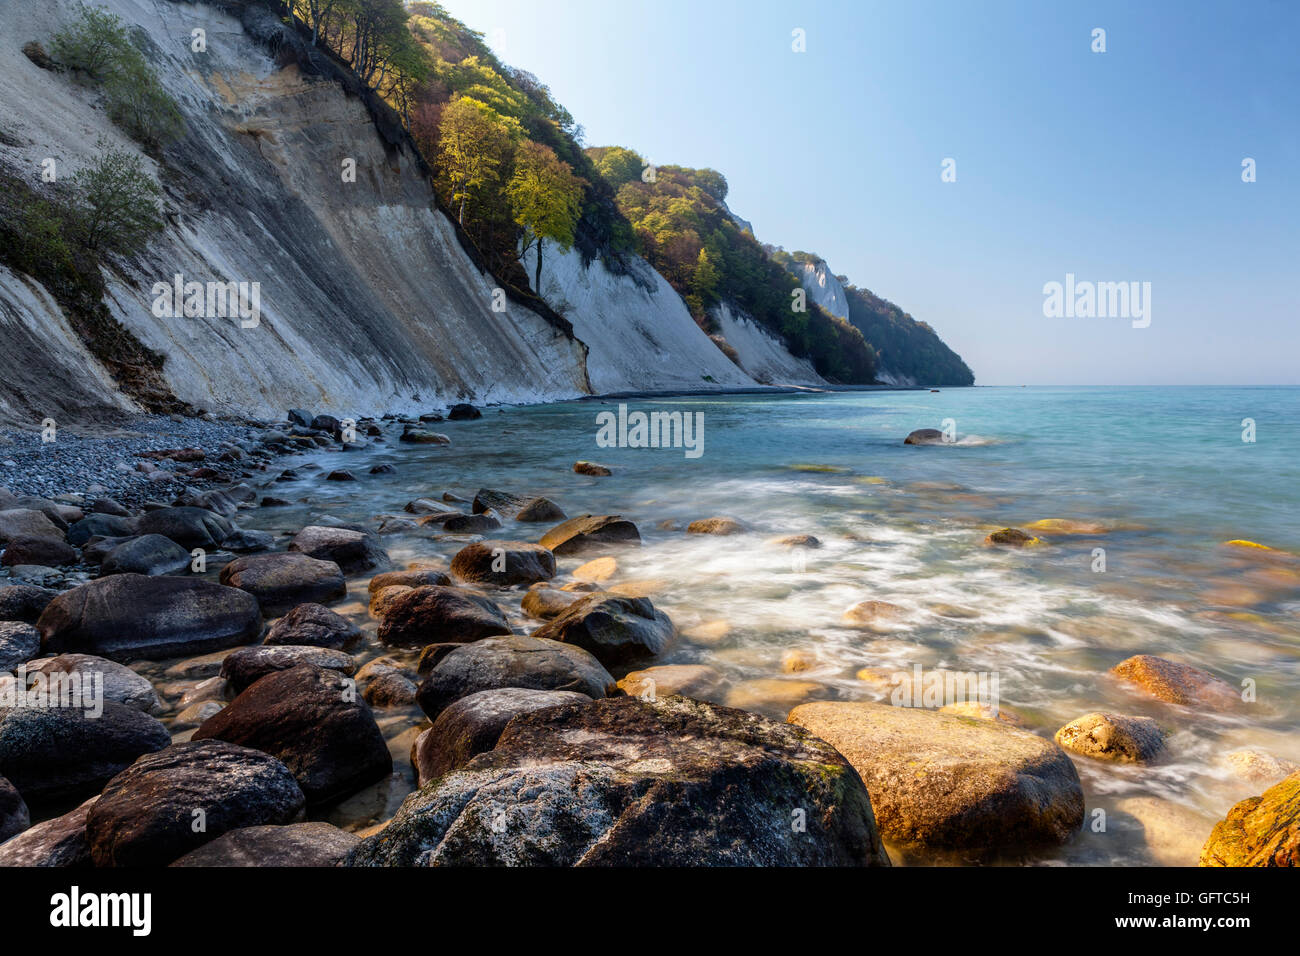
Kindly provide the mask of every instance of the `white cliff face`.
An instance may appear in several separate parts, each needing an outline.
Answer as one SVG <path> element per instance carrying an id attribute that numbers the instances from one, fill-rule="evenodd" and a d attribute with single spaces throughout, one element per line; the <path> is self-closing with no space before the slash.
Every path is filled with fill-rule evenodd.
<path id="1" fill-rule="evenodd" d="M 577 338 L 588 347 L 587 369 L 592 388 L 598 393 L 650 389 L 694 389 L 752 384 L 756 382 L 723 354 L 695 322 L 677 291 L 642 259 L 631 256 L 628 275 L 615 275 L 596 259 L 586 268 L 576 247 L 563 254 L 551 243 L 543 250 L 542 289 L 545 300 L 573 324 Z M 537 258 L 531 249 L 525 256 L 525 267 L 531 279 Z"/>
<path id="2" fill-rule="evenodd" d="M 761 384 L 819 386 L 827 384 L 808 360 L 794 357 L 782 341 L 771 334 L 742 311 L 723 303 L 711 313 L 727 343 L 736 351 L 741 365 L 748 374 Z"/>
<path id="3" fill-rule="evenodd" d="M 583 345 L 539 315 L 512 303 L 494 312 L 492 279 L 472 265 L 444 216 L 431 208 L 432 191 L 410 155 L 385 147 L 361 101 L 348 97 L 335 81 L 304 75 L 293 65 L 281 68 L 235 19 L 211 6 L 142 0 L 97 0 L 147 36 L 147 57 L 186 117 L 187 137 L 166 151 L 167 169 L 144 158 L 165 189 L 167 226 L 141 255 L 112 265 L 106 274 L 111 312 L 143 343 L 167 356 L 163 376 L 176 396 L 213 412 L 279 418 L 289 406 L 349 416 L 422 409 L 452 401 L 525 402 L 572 397 L 589 391 Z M 32 184 L 39 181 L 43 158 L 55 158 L 60 177 L 71 175 L 93 155 L 98 139 L 143 155 L 96 105 L 97 94 L 62 75 L 38 69 L 19 50 L 30 39 L 45 44 L 74 9 L 70 0 L 21 5 L 1 0 L 6 29 L 0 48 L 0 92 L 7 138 L 19 146 L 0 144 L 0 162 Z M 33 407 L 57 403 L 67 380 L 60 369 L 79 369 L 77 387 L 119 408 L 124 401 L 104 389 L 108 377 L 76 339 L 49 294 L 11 274 L 0 273 L 0 320 L 46 345 L 44 375 L 36 375 L 20 402 Z M 258 282 L 261 320 L 247 329 L 237 316 L 175 317 L 155 314 L 155 283 L 171 284 L 176 274 L 195 282 Z M 0 415 L 22 412 L 9 389 L 0 392 Z M 191 52 L 192 30 L 206 31 L 207 52 Z M 344 181 L 343 167 L 355 160 L 355 182 Z"/>
<path id="4" fill-rule="evenodd" d="M 841 284 L 825 261 L 819 260 L 804 263 L 799 278 L 811 301 L 831 314 L 847 320 L 849 315 L 847 296 Z"/>

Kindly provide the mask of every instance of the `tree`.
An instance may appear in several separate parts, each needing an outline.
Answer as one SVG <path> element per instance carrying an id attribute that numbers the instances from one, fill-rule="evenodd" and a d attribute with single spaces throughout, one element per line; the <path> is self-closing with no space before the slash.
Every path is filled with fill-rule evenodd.
<path id="1" fill-rule="evenodd" d="M 439 137 L 439 159 L 451 182 L 451 202 L 458 206 L 458 220 L 463 226 L 466 203 L 472 194 L 500 180 L 500 165 L 508 157 L 512 141 L 510 128 L 490 107 L 470 97 L 458 96 L 442 110 Z"/>
<path id="2" fill-rule="evenodd" d="M 127 151 L 108 149 L 102 141 L 98 146 L 102 151 L 91 163 L 74 174 L 71 181 L 80 194 L 76 217 L 82 240 L 90 250 L 104 249 L 125 254 L 136 251 L 143 246 L 151 234 L 163 227 L 158 203 L 162 193 L 149 175 L 138 157 Z"/>
<path id="3" fill-rule="evenodd" d="M 125 26 L 120 18 L 102 7 L 89 7 L 79 2 L 75 19 L 68 26 L 53 37 L 51 46 L 53 58 L 63 65 L 83 72 L 100 81 L 110 75 L 124 59 L 137 52 L 131 43 Z"/>
<path id="4" fill-rule="evenodd" d="M 540 296 L 543 245 L 546 238 L 554 241 L 565 251 L 572 246 L 576 225 L 580 216 L 583 191 L 587 183 L 573 173 L 570 167 L 559 159 L 551 148 L 530 140 L 521 144 L 515 155 L 515 171 L 506 189 L 516 223 L 524 229 L 523 253 L 536 244 L 536 264 L 534 289 Z"/>
<path id="5" fill-rule="evenodd" d="M 599 150 L 599 155 L 595 162 L 596 171 L 616 190 L 626 183 L 640 180 L 645 163 L 642 157 L 634 151 L 621 147 L 615 146 Z"/>
<path id="6" fill-rule="evenodd" d="M 165 91 L 143 59 L 138 54 L 107 78 L 104 86 L 109 116 L 137 140 L 148 145 L 162 145 L 178 137 L 184 131 L 184 121 L 175 100 Z"/>

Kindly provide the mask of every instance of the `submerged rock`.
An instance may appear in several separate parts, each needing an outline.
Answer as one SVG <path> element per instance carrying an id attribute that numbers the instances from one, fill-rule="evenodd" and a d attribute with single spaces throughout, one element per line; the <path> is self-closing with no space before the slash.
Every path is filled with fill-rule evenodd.
<path id="1" fill-rule="evenodd" d="M 305 822 L 280 826 L 270 825 L 246 827 L 229 831 L 172 863 L 174 867 L 337 867 L 361 840 L 357 836 L 325 822 Z"/>
<path id="2" fill-rule="evenodd" d="M 744 533 L 749 529 L 735 518 L 723 516 L 717 516 L 690 522 L 687 526 L 687 533 L 694 534 L 705 534 L 726 536 Z"/>
<path id="3" fill-rule="evenodd" d="M 615 681 L 595 657 L 581 648 L 535 637 L 510 636 L 488 638 L 453 649 L 439 660 L 419 687 L 418 703 L 426 715 L 434 719 L 451 703 L 478 691 L 511 687 L 541 690 L 561 690 L 581 693 L 591 698 L 601 698 L 615 689 Z"/>
<path id="4" fill-rule="evenodd" d="M 1128 716 L 1098 712 L 1093 712 L 1077 719 L 1062 727 L 1055 735 L 1056 742 L 1067 750 L 1097 759 L 1126 763 L 1151 763 L 1159 757 L 1164 749 L 1164 734 L 1157 722 L 1149 718 Z"/>
<path id="5" fill-rule="evenodd" d="M 871 793 L 882 834 L 904 846 L 991 849 L 1064 843 L 1083 823 L 1084 801 L 1078 775 L 1068 756 L 1056 744 L 1002 723 L 866 702 L 816 702 L 795 707 L 788 718 L 834 746 L 855 766 Z"/>
<path id="6" fill-rule="evenodd" d="M 1111 673 L 1124 680 L 1130 682 L 1155 699 L 1185 706 L 1204 707 L 1213 710 L 1229 710 L 1236 706 L 1240 699 L 1238 692 L 1229 684 L 1198 668 L 1151 655 L 1136 655 L 1125 660 L 1112 669 Z"/>
<path id="7" fill-rule="evenodd" d="M 456 588 L 425 585 L 397 595 L 387 606 L 377 634 L 381 642 L 391 645 L 416 647 L 439 642 L 469 642 L 496 635 L 511 634 L 511 628 L 500 608 L 486 597 Z"/>
<path id="8" fill-rule="evenodd" d="M 617 515 L 594 516 L 589 514 L 570 519 L 549 530 L 541 539 L 540 543 L 557 555 L 571 555 L 612 545 L 640 545 L 641 539 L 635 524 Z"/>
<path id="9" fill-rule="evenodd" d="M 648 599 L 622 597 L 604 592 L 593 594 L 574 603 L 553 619 L 532 633 L 534 638 L 555 640 L 580 647 L 590 652 L 606 666 L 627 661 L 652 657 L 663 652 L 674 639 L 675 629 L 669 617 L 656 609 Z"/>
<path id="10" fill-rule="evenodd" d="M 1267 790 L 1262 795 L 1241 801 L 1232 808 L 1225 819 L 1216 824 L 1201 852 L 1199 865 L 1209 867 L 1300 867 L 1300 770 Z"/>
<path id="11" fill-rule="evenodd" d="M 556 617 L 580 598 L 578 594 L 561 590 L 547 586 L 534 586 L 525 593 L 521 603 L 522 611 L 532 617 L 543 620 L 548 620 Z"/>
<path id="12" fill-rule="evenodd" d="M 304 795 L 291 773 L 280 761 L 261 751 L 220 741 L 180 743 L 140 759 L 108 783 L 98 801 L 88 811 L 85 830 L 93 862 L 97 867 L 164 866 L 229 831 L 249 826 L 294 823 L 304 812 Z"/>
<path id="13" fill-rule="evenodd" d="M 303 603 L 328 603 L 346 595 L 346 583 L 341 569 L 335 562 L 311 558 L 304 554 L 290 552 L 256 555 L 239 558 L 223 567 L 219 576 L 221 583 L 244 591 L 254 596 L 263 613 L 270 615 L 284 614 Z"/>
<path id="14" fill-rule="evenodd" d="M 1012 528 L 1005 528 L 989 534 L 984 540 L 985 546 L 996 546 L 1018 548 L 1028 547 L 1039 543 L 1039 539 L 1028 534 L 1020 529 Z"/>
<path id="15" fill-rule="evenodd" d="M 929 428 L 913 430 L 904 440 L 904 444 L 909 445 L 920 445 L 945 444 L 944 432 L 937 429 Z"/>
<path id="16" fill-rule="evenodd" d="M 711 666 L 685 664 L 681 665 L 662 665 L 630 672 L 618 681 L 618 687 L 630 696 L 636 697 L 676 695 L 708 700 L 718 691 L 722 681 L 721 674 Z"/>
<path id="17" fill-rule="evenodd" d="M 388 554 L 380 547 L 375 535 L 346 528 L 315 526 L 307 526 L 295 536 L 288 550 L 321 560 L 334 561 L 345 573 L 356 573 L 389 566 Z"/>
<path id="18" fill-rule="evenodd" d="M 88 582 L 53 599 L 37 623 L 46 653 L 83 652 L 119 661 L 139 659 L 155 660 L 200 654 L 253 642 L 261 631 L 261 613 L 255 598 L 241 590 L 199 579 L 131 574 L 118 574 Z"/>
<path id="19" fill-rule="evenodd" d="M 610 476 L 614 473 L 609 466 L 588 461 L 581 460 L 576 462 L 573 467 L 573 471 L 578 474 L 601 477 Z"/>

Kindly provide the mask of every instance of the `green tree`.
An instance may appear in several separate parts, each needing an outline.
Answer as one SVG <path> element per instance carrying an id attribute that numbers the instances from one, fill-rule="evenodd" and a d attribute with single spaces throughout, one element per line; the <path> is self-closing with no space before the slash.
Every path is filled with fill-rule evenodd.
<path id="1" fill-rule="evenodd" d="M 162 87 L 141 56 L 137 52 L 135 58 L 125 63 L 108 77 L 104 85 L 109 116 L 135 139 L 148 145 L 162 145 L 180 136 L 184 129 L 184 122 L 176 102 Z"/>
<path id="2" fill-rule="evenodd" d="M 536 246 L 535 292 L 541 294 L 541 277 L 544 240 L 551 239 L 565 251 L 573 245 L 575 228 L 580 216 L 583 191 L 587 183 L 573 173 L 570 167 L 559 159 L 551 148 L 530 140 L 521 144 L 515 156 L 515 172 L 507 186 L 507 193 L 516 223 L 524 229 L 524 253 L 532 246 Z"/>
<path id="3" fill-rule="evenodd" d="M 601 149 L 595 161 L 595 167 L 598 173 L 616 190 L 626 183 L 640 180 L 645 164 L 643 157 L 629 149 L 617 146 Z"/>
<path id="4" fill-rule="evenodd" d="M 442 168 L 450 180 L 452 203 L 458 206 L 458 220 L 463 226 L 467 201 L 474 193 L 500 181 L 500 167 L 507 158 L 512 144 L 511 128 L 488 106 L 470 97 L 460 96 L 447 105 L 442 112 L 439 133 L 439 156 Z"/>
<path id="5" fill-rule="evenodd" d="M 163 227 L 159 205 L 161 191 L 146 171 L 140 158 L 127 151 L 108 149 L 102 141 L 99 146 L 102 151 L 91 163 L 74 174 L 71 181 L 78 194 L 77 222 L 82 242 L 90 249 L 129 254 L 142 248 L 152 234 Z"/>
<path id="6" fill-rule="evenodd" d="M 131 43 L 126 28 L 121 19 L 103 7 L 89 7 L 79 2 L 74 20 L 63 30 L 54 35 L 51 45 L 53 59 L 64 66 L 81 71 L 98 80 L 104 79 L 114 71 L 124 59 L 137 52 Z"/>

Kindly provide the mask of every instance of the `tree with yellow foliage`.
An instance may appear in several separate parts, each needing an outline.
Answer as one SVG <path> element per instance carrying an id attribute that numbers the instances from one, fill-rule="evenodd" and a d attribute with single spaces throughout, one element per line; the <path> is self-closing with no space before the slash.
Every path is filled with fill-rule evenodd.
<path id="1" fill-rule="evenodd" d="M 537 257 L 533 289 L 540 295 L 543 243 L 549 238 L 565 250 L 573 245 L 575 229 L 581 213 L 583 192 L 588 183 L 574 174 L 569 166 L 561 160 L 551 148 L 527 139 L 519 147 L 515 155 L 515 171 L 506 189 L 516 223 L 524 229 L 523 254 L 535 244 Z"/>

